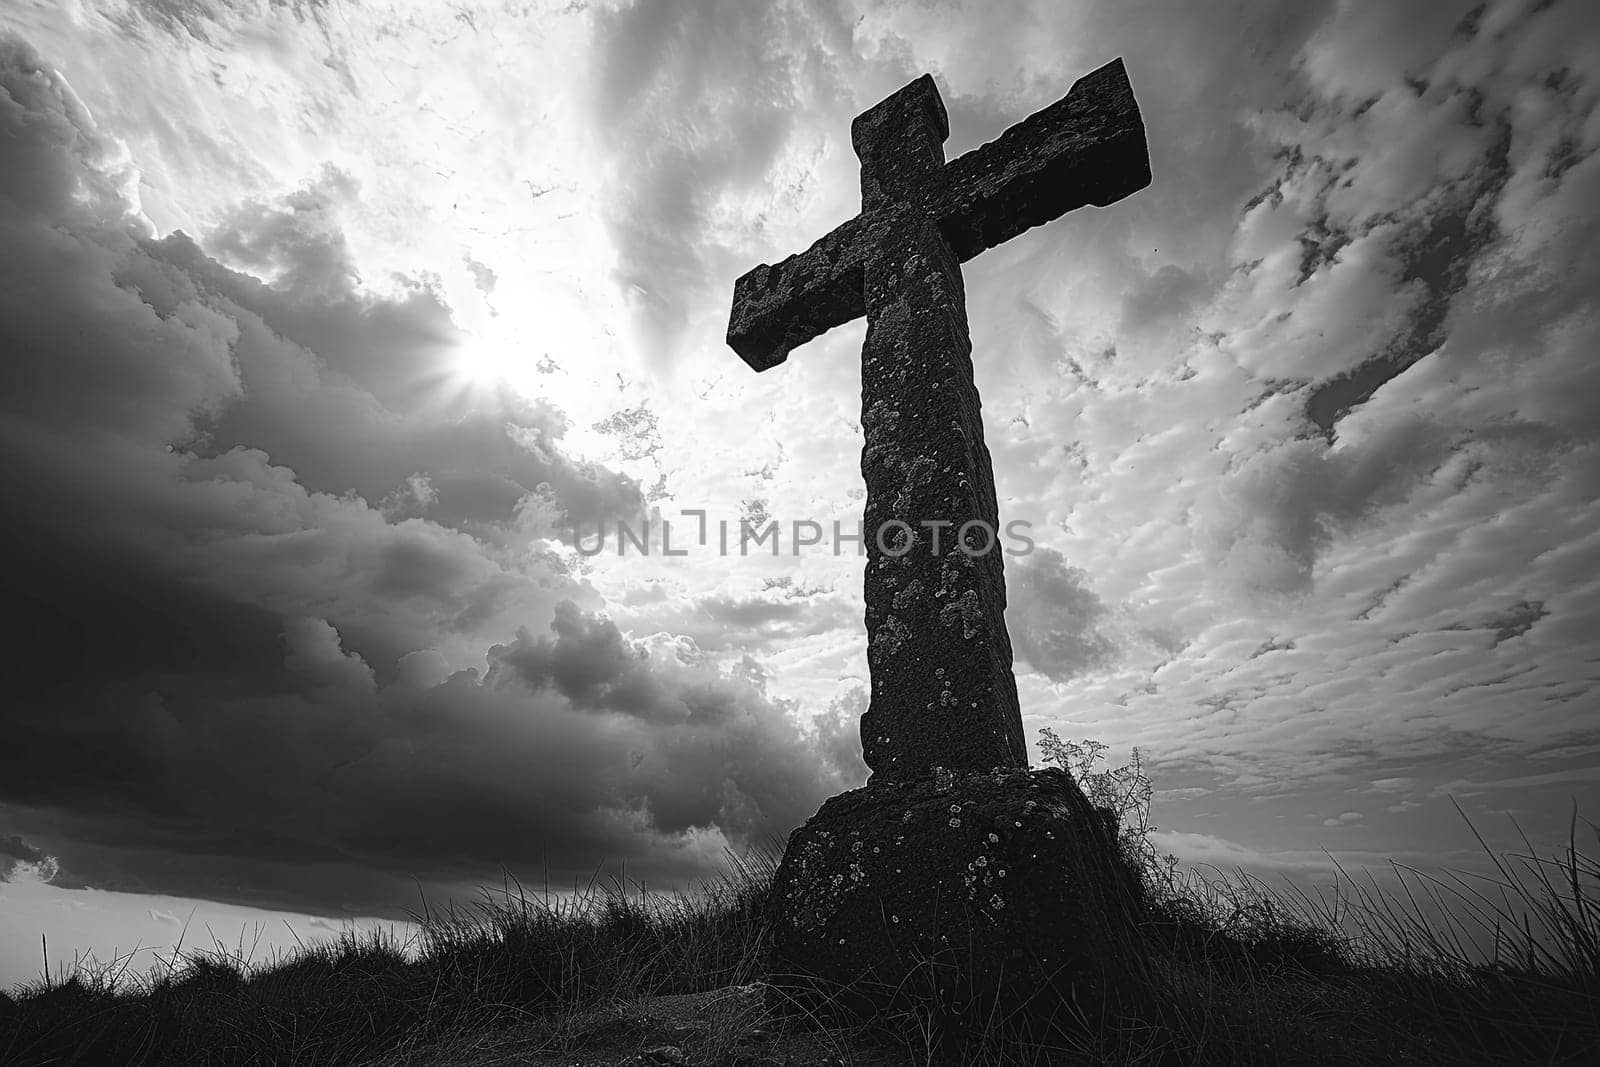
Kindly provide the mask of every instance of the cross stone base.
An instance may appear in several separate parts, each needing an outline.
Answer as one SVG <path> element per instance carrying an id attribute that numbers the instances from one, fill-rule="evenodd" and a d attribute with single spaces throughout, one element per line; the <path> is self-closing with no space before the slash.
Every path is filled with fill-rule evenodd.
<path id="1" fill-rule="evenodd" d="M 770 961 L 771 980 L 786 997 L 829 1001 L 861 1016 L 932 998 L 956 1015 L 1028 1005 L 1050 1011 L 1069 995 L 1080 1010 L 1098 1001 L 1128 968 L 1132 926 L 1142 909 L 1138 873 L 1117 850 L 1115 818 L 1090 804 L 1067 774 L 1056 768 L 960 774 L 943 770 L 926 779 L 873 785 L 834 796 L 791 837 L 774 882 L 772 906 L 775 923 Z"/>

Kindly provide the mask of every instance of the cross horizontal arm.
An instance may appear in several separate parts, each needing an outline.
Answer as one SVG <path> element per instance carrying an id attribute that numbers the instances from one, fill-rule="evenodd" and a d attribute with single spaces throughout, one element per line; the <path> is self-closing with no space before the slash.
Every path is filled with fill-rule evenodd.
<path id="1" fill-rule="evenodd" d="M 1150 184 L 1151 174 L 1143 122 L 1120 58 L 1079 79 L 1062 99 L 1009 128 L 999 138 L 931 171 L 926 180 L 895 190 L 905 208 L 934 221 L 959 262 L 1084 205 L 1106 206 Z M 862 283 L 866 249 L 884 212 L 872 209 L 840 225 L 806 250 L 775 265 L 760 265 L 737 279 L 727 341 L 754 370 L 766 370 L 783 362 L 792 348 L 866 313 Z M 931 84 L 920 79 L 900 91 L 937 95 Z M 937 111 L 938 137 L 943 138 L 942 104 Z"/>
<path id="2" fill-rule="evenodd" d="M 934 208 L 942 232 L 961 262 L 1078 207 L 1109 205 L 1151 184 L 1151 174 L 1144 125 L 1120 57 L 1078 80 L 1063 98 L 1009 128 L 997 139 L 947 163 L 944 194 Z"/>
<path id="3" fill-rule="evenodd" d="M 733 309 L 727 336 L 728 343 L 755 370 L 762 371 L 782 363 L 792 348 L 866 313 L 862 271 L 864 250 L 859 235 L 863 222 L 859 215 L 835 228 L 804 252 L 789 257 L 775 265 L 760 264 L 739 278 L 735 285 Z"/>

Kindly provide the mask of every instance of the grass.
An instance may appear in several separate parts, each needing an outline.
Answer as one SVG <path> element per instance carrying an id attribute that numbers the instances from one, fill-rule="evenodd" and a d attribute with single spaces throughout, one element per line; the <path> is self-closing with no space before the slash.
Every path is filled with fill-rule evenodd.
<path id="1" fill-rule="evenodd" d="M 1103 747 L 1063 743 L 1047 733 L 1044 757 L 1071 770 L 1093 801 L 1119 814 L 1124 852 L 1142 871 L 1141 920 L 1111 963 L 1113 994 L 1096 1003 L 1078 1002 L 1071 987 L 1041 987 L 1027 1004 L 994 1005 L 979 1018 L 908 977 L 893 1009 L 866 1023 L 745 994 L 738 1011 L 710 1012 L 705 994 L 763 981 L 772 855 L 733 859 L 722 877 L 684 895 L 647 894 L 616 880 L 558 900 L 507 884 L 470 907 L 439 913 L 424 905 L 414 941 L 351 934 L 258 963 L 246 947 L 177 950 L 148 974 L 134 975 L 127 959 L 39 982 L 0 1002 L 0 1063 L 305 1063 L 672 1062 L 671 1044 L 696 1063 L 951 1062 L 1028 1063 L 1600 1063 L 1600 863 L 1580 846 L 1580 832 L 1600 834 L 1573 816 L 1565 849 L 1552 856 L 1489 850 L 1494 874 L 1429 873 L 1395 865 L 1392 886 L 1343 873 L 1326 892 L 1276 888 L 1240 872 L 1181 868 L 1150 845 L 1149 782 L 1140 763 L 1100 771 Z M 665 1019 L 676 1001 L 698 1006 L 693 1027 Z"/>
<path id="2" fill-rule="evenodd" d="M 560 1053 L 566 1026 L 595 1007 L 655 996 L 703 992 L 758 979 L 768 863 L 733 862 L 722 878 L 689 895 L 628 893 L 621 881 L 591 885 L 570 899 L 531 895 L 517 885 L 486 892 L 474 906 L 441 912 L 423 905 L 416 937 L 407 941 L 377 932 L 310 944 L 287 956 L 256 963 L 248 946 L 179 950 L 146 975 L 132 972 L 127 957 L 102 966 L 78 968 L 65 980 L 42 980 L 0 1003 L 0 1063 L 346 1063 L 404 1059 L 421 1048 L 451 1037 L 512 1026 L 549 1031 L 528 1047 Z"/>

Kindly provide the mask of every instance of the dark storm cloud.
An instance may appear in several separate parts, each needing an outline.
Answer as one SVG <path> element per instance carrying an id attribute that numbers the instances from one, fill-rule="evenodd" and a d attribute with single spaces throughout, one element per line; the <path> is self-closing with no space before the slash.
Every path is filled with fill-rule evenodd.
<path id="1" fill-rule="evenodd" d="M 552 626 L 555 640 L 520 632 L 515 646 L 496 646 L 492 655 L 515 671 L 522 680 L 536 689 L 555 689 L 577 707 L 595 710 L 606 708 L 641 716 L 662 708 L 662 694 L 650 668 L 647 653 L 630 645 L 613 623 L 604 619 L 586 619 L 570 601 L 558 604 Z"/>
<path id="2" fill-rule="evenodd" d="M 738 840 L 784 831 L 805 817 L 822 796 L 837 789 L 850 764 L 817 753 L 786 712 L 786 705 L 767 696 L 759 667 L 748 658 L 727 674 L 716 669 L 693 646 L 654 651 L 623 637 L 610 620 L 585 615 L 572 604 L 559 605 L 551 627 L 554 639 L 521 632 L 512 644 L 491 649 L 487 687 L 515 686 L 560 693 L 574 710 L 598 715 L 599 733 L 618 742 L 620 751 L 596 762 L 601 769 L 624 753 L 634 769 L 623 798 L 646 806 L 654 826 L 667 831 L 719 827 Z"/>
<path id="3" fill-rule="evenodd" d="M 1089 586 L 1089 576 L 1081 569 L 1068 565 L 1060 552 L 1043 547 L 1007 563 L 1007 622 L 1017 656 L 1053 682 L 1065 682 L 1111 662 L 1118 648 L 1101 629 L 1108 620 L 1108 610 Z"/>
<path id="4" fill-rule="evenodd" d="M 0 883 L 11 879 L 19 867 L 25 865 L 40 870 L 45 873 L 55 873 L 54 868 L 55 861 L 45 852 L 33 846 L 18 834 L 0 835 Z"/>
<path id="5" fill-rule="evenodd" d="M 543 403 L 504 397 L 493 416 L 434 409 L 382 387 L 384 359 L 418 372 L 455 335 L 446 310 L 426 289 L 386 302 L 360 292 L 329 209 L 340 194 L 334 175 L 278 205 L 240 210 L 219 240 L 269 282 L 221 265 L 186 236 L 151 241 L 122 194 L 133 176 L 50 68 L 21 40 L 0 38 L 0 350 L 0 489 L 9 505 L 0 541 L 14 675 L 1 717 L 0 804 L 28 847 L 58 857 L 77 883 L 321 909 L 393 907 L 408 878 L 478 880 L 505 867 L 566 873 L 625 858 L 633 871 L 677 877 L 704 870 L 721 841 L 754 842 L 786 831 L 854 770 L 837 762 L 833 719 L 803 731 L 787 704 L 767 697 L 753 663 L 721 671 L 688 642 L 640 646 L 588 610 L 599 598 L 552 557 L 528 551 L 516 528 L 533 514 L 621 515 L 637 504 L 637 490 L 612 472 L 577 463 L 560 451 L 561 415 Z M 486 654 L 487 672 L 449 670 Z"/>
<path id="6" fill-rule="evenodd" d="M 684 876 L 694 864 L 674 856 L 678 834 L 717 830 L 735 845 L 760 844 L 802 820 L 823 796 L 843 786 L 853 767 L 833 763 L 839 723 L 829 718 L 812 734 L 801 733 L 784 705 L 768 697 L 752 673 L 728 673 L 628 642 L 610 623 L 563 604 L 548 638 L 523 631 L 512 643 L 491 648 L 488 673 L 461 672 L 430 686 L 404 680 L 380 688 L 365 662 L 342 648 L 335 630 L 320 619 L 286 619 L 274 645 L 253 649 L 269 677 L 250 679 L 194 671 L 51 695 L 54 703 L 14 712 L 9 732 L 30 758 L 7 778 L 8 800 L 57 814 L 32 828 L 71 827 L 72 838 L 50 843 L 65 865 L 107 887 L 239 897 L 243 889 L 183 881 L 184 870 L 223 872 L 234 859 L 242 886 L 261 878 L 275 904 L 328 907 L 415 874 L 438 882 L 484 876 L 503 866 L 526 873 L 545 867 L 564 878 L 604 859 L 624 859 L 641 874 Z M 334 873 L 327 889 L 266 870 L 273 864 L 319 865 Z M 355 907 L 393 906 L 398 900 L 361 895 Z M 74 760 L 97 772 L 92 784 L 70 773 Z M 110 848 L 132 850 L 108 861 Z"/>
<path id="7" fill-rule="evenodd" d="M 0 837 L 0 858 L 33 864 L 41 862 L 46 858 L 46 854 L 30 845 L 19 835 L 12 835 Z"/>

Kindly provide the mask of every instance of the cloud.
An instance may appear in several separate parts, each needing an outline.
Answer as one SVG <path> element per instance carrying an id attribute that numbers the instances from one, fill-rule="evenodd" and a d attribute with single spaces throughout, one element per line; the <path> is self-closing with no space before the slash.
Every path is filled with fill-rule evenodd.
<path id="1" fill-rule="evenodd" d="M 1151 333 L 1174 320 L 1187 326 L 1193 310 L 1206 293 L 1207 287 L 1203 278 L 1169 262 L 1128 290 L 1122 300 L 1119 333 L 1122 338 L 1135 337 L 1142 333 Z"/>
<path id="2" fill-rule="evenodd" d="M 289 673 L 315 689 L 329 689 L 337 691 L 347 700 L 358 700 L 376 695 L 376 683 L 370 667 L 357 655 L 345 652 L 341 647 L 338 632 L 323 619 L 303 618 L 285 619 L 283 631 L 283 641 L 285 648 L 284 667 Z"/>
<path id="3" fill-rule="evenodd" d="M 414 874 L 435 884 L 466 881 L 503 867 L 526 874 L 546 868 L 564 878 L 608 857 L 649 878 L 685 878 L 703 868 L 703 850 L 686 848 L 686 835 L 703 834 L 735 846 L 763 845 L 803 819 L 824 796 L 852 784 L 855 737 L 840 743 L 856 716 L 841 711 L 804 731 L 785 704 L 767 696 L 753 663 L 731 672 L 705 660 L 690 644 L 648 647 L 623 637 L 609 621 L 561 604 L 549 636 L 521 635 L 490 650 L 488 672 L 460 671 L 443 679 L 404 672 L 383 688 L 323 619 L 290 619 L 282 626 L 280 669 L 273 671 L 262 648 L 256 674 L 140 676 L 84 693 L 50 692 L 50 706 L 26 706 L 9 715 L 8 735 L 30 752 L 30 767 L 7 779 L 7 799 L 56 813 L 47 823 L 72 869 L 99 887 L 197 893 L 250 902 L 380 910 L 398 905 L 397 887 Z M 316 884 L 291 875 L 299 864 L 325 872 Z"/>
<path id="4" fill-rule="evenodd" d="M 39 863 L 45 858 L 46 854 L 27 843 L 20 835 L 14 834 L 0 838 L 0 855 L 10 860 L 31 863 Z"/>
<path id="5" fill-rule="evenodd" d="M 575 604 L 568 601 L 558 604 L 552 626 L 556 639 L 536 638 L 522 630 L 513 647 L 498 646 L 490 655 L 514 669 L 520 679 L 535 689 L 556 689 L 577 707 L 595 710 L 608 709 L 639 715 L 662 710 L 663 693 L 657 688 L 648 663 L 648 652 L 630 645 L 610 620 L 584 618 Z"/>
<path id="6" fill-rule="evenodd" d="M 1088 585 L 1089 577 L 1082 569 L 1069 566 L 1060 552 L 1049 548 L 1042 548 L 1008 562 L 1007 588 L 1010 592 L 1006 622 L 1017 654 L 1036 670 L 1054 682 L 1064 682 L 1110 663 L 1118 648 L 1100 628 L 1108 621 L 1106 608 Z"/>
<path id="7" fill-rule="evenodd" d="M 57 861 L 47 853 L 33 846 L 18 834 L 0 836 L 0 883 L 10 881 L 19 876 L 34 875 L 45 881 L 52 880 L 58 868 Z"/>
<path id="8" fill-rule="evenodd" d="M 67 708 L 53 720 L 25 716 L 13 726 L 41 767 L 12 785 L 13 796 L 64 810 L 100 825 L 88 844 L 109 845 L 105 835 L 114 825 L 119 848 L 147 849 L 149 858 L 126 857 L 120 877 L 101 870 L 96 885 L 174 890 L 196 860 L 321 865 L 333 871 L 329 895 L 303 883 L 284 885 L 278 903 L 300 900 L 327 905 L 362 891 L 359 871 L 388 876 L 390 886 L 415 873 L 436 882 L 470 878 L 503 865 L 526 873 L 544 867 L 565 877 L 604 858 L 624 859 L 642 875 L 684 877 L 702 861 L 699 852 L 680 858 L 684 835 L 702 831 L 734 845 L 760 844 L 798 822 L 843 781 L 780 703 L 765 696 L 757 673 L 723 671 L 685 647 L 648 649 L 621 636 L 609 622 L 564 604 L 547 638 L 523 634 L 490 650 L 488 672 L 462 671 L 432 685 L 403 678 L 375 692 L 370 674 L 321 620 L 290 620 L 283 629 L 283 671 L 277 686 L 240 691 L 236 678 L 208 686 L 189 677 L 169 679 L 134 712 L 117 712 L 131 691 L 106 693 L 99 706 Z M 126 734 L 108 747 L 131 750 L 119 779 L 102 786 L 103 806 L 77 782 L 59 780 L 60 761 L 71 750 L 92 753 L 118 718 Z M 159 729 L 168 735 L 159 746 L 133 746 Z M 396 904 L 366 895 L 354 899 L 371 907 Z"/>
<path id="9" fill-rule="evenodd" d="M 221 266 L 180 233 L 151 246 L 154 257 L 186 278 L 197 279 L 240 324 L 234 351 L 245 392 L 243 401 L 221 409 L 199 428 L 203 455 L 243 445 L 264 449 L 309 488 L 337 494 L 353 491 L 374 502 L 425 475 L 431 491 L 416 509 L 442 524 L 482 534 L 515 524 L 519 502 L 548 488 L 562 525 L 637 517 L 643 502 L 638 488 L 627 476 L 569 458 L 560 447 L 568 422 L 554 405 L 503 391 L 469 405 L 450 394 L 465 387 L 451 381 L 453 350 L 464 343 L 437 293 L 420 284 L 398 302 L 365 295 L 353 290 L 353 268 L 328 220 L 327 179 L 289 197 L 283 209 L 258 208 L 221 233 L 225 248 L 253 237 L 272 245 L 271 263 L 283 268 L 272 285 Z M 315 205 L 316 222 L 304 222 L 308 204 Z M 140 295 L 160 308 L 159 297 L 144 289 Z M 245 257 L 253 266 L 266 266 L 261 257 Z"/>
<path id="10" fill-rule="evenodd" d="M 760 669 L 748 658 L 728 673 L 719 672 L 691 642 L 680 640 L 648 646 L 625 639 L 609 620 L 583 616 L 573 604 L 558 605 L 552 639 L 520 633 L 514 644 L 492 648 L 486 686 L 501 686 L 510 678 L 537 691 L 559 692 L 574 709 L 600 717 L 605 731 L 627 754 L 635 775 L 629 788 L 647 805 L 654 826 L 667 832 L 719 828 L 745 844 L 755 835 L 779 833 L 803 819 L 821 798 L 839 786 L 839 776 L 813 754 L 784 705 L 766 696 Z"/>
<path id="11" fill-rule="evenodd" d="M 1383 508 L 1404 504 L 1413 490 L 1446 461 L 1450 443 L 1442 429 L 1423 415 L 1383 423 L 1357 443 L 1331 450 L 1313 441 L 1291 440 L 1266 451 L 1243 457 L 1229 478 L 1216 481 L 1196 505 L 1198 539 L 1213 570 L 1251 590 L 1285 594 L 1303 592 L 1311 586 L 1320 550 L 1361 522 L 1375 517 Z"/>
<path id="12" fill-rule="evenodd" d="M 641 596 L 618 610 L 618 618 L 626 617 L 633 626 L 665 629 L 690 637 L 707 650 L 742 650 L 752 654 L 774 654 L 806 644 L 813 639 L 837 637 L 842 630 L 855 631 L 861 627 L 859 596 L 830 588 L 804 588 L 770 579 L 773 583 L 758 591 L 728 589 L 683 593 L 657 587 L 655 596 Z M 714 546 L 716 535 L 709 535 Z"/>
<path id="13" fill-rule="evenodd" d="M 720 292 L 729 262 L 718 246 L 741 235 L 727 204 L 753 195 L 783 202 L 805 195 L 799 188 L 767 184 L 781 155 L 798 152 L 815 157 L 816 143 L 794 145 L 789 138 L 807 105 L 840 92 L 833 69 L 837 56 L 848 51 L 848 25 L 842 13 L 825 5 L 750 5 L 731 0 L 699 0 L 684 5 L 627 4 L 596 13 L 594 113 L 612 157 L 608 176 L 611 231 L 618 250 L 617 282 L 631 295 L 648 347 L 667 354 L 686 325 L 684 310 L 713 285 Z M 797 48 L 809 54 L 799 63 L 793 57 Z"/>
<path id="14" fill-rule="evenodd" d="M 1161 852 L 1173 855 L 1186 864 L 1199 864 L 1230 872 L 1237 869 L 1255 872 L 1280 873 L 1321 873 L 1334 871 L 1334 861 L 1321 854 L 1303 851 L 1277 853 L 1264 851 L 1217 835 L 1163 830 L 1155 830 L 1150 835 L 1151 843 Z"/>
<path id="15" fill-rule="evenodd" d="M 5 851 L 13 864 L 59 855 L 77 884 L 366 912 L 397 907 L 411 875 L 448 888 L 508 868 L 568 875 L 613 857 L 641 875 L 683 879 L 703 872 L 725 844 L 756 844 L 787 831 L 855 771 L 839 760 L 835 719 L 804 727 L 791 704 L 766 695 L 762 673 L 748 660 L 722 665 L 681 637 L 634 641 L 594 612 L 601 598 L 550 540 L 563 522 L 635 517 L 642 499 L 631 479 L 564 451 L 565 415 L 551 402 L 508 393 L 456 397 L 439 383 L 460 335 L 438 291 L 413 278 L 384 295 L 362 282 L 338 219 L 356 186 L 333 170 L 280 199 L 246 201 L 209 237 L 154 236 L 129 196 L 138 174 L 54 72 L 20 39 L 0 38 L 0 135 L 10 146 L 0 180 L 0 343 L 10 355 L 0 370 L 0 488 L 13 503 L 0 542 L 8 603 L 28 622 L 7 651 L 25 663 L 0 716 L 10 753 L 0 792 L 22 834 Z"/>
<path id="16" fill-rule="evenodd" d="M 1593 196 L 1599 81 L 1575 74 L 1600 25 L 1581 5 L 1488 4 L 1468 19 L 1466 5 L 1308 6 L 1272 47 L 1281 64 L 1233 63 L 1208 43 L 1157 78 L 1244 68 L 1238 97 L 1197 95 L 1173 111 L 1133 73 L 1152 139 L 1156 184 L 1128 202 L 1130 262 L 1094 244 L 1117 224 L 1092 227 L 1084 265 L 1036 277 L 1023 327 L 991 342 L 1050 360 L 1049 372 L 1001 377 L 1007 424 L 989 430 L 1003 492 L 1008 478 L 1039 539 L 1083 569 L 1114 617 L 1095 626 L 1119 646 L 1111 661 L 1054 688 L 1028 687 L 1036 720 L 1142 748 L 1167 772 L 1207 767 L 1218 776 L 1206 799 L 1268 842 L 1296 831 L 1271 822 L 1289 796 L 1323 813 L 1375 795 L 1388 817 L 1367 814 L 1362 834 L 1438 841 L 1443 784 L 1508 780 L 1562 820 L 1557 794 L 1592 804 L 1592 783 L 1573 766 L 1554 772 L 1544 754 L 1587 752 L 1595 673 L 1585 650 L 1595 632 L 1593 502 L 1598 491 L 1593 347 L 1600 336 Z M 1161 122 L 1180 113 L 1210 140 L 1247 130 L 1226 166 Z M 1231 203 L 1190 216 L 1183 197 L 1233 196 Z M 1017 561 L 1006 561 L 1012 598 L 1028 597 Z M 1147 656 L 1127 636 L 1161 633 L 1159 654 Z M 1242 795 L 1274 813 L 1252 817 L 1227 805 Z"/>

